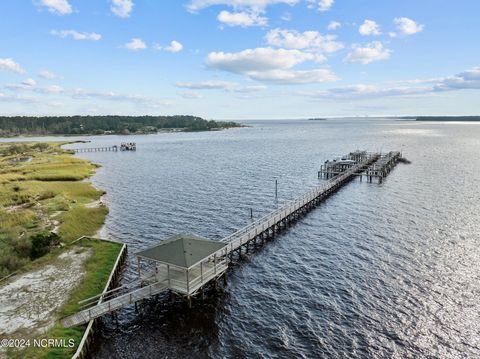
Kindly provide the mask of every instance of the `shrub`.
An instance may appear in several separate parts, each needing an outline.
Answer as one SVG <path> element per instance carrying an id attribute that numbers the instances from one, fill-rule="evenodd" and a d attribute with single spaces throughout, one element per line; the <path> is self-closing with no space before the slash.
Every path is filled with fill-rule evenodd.
<path id="1" fill-rule="evenodd" d="M 59 242 L 59 237 L 57 234 L 49 232 L 51 233 L 39 233 L 35 235 L 30 238 L 31 242 L 30 258 L 33 259 L 39 258 L 48 253 L 52 244 Z"/>

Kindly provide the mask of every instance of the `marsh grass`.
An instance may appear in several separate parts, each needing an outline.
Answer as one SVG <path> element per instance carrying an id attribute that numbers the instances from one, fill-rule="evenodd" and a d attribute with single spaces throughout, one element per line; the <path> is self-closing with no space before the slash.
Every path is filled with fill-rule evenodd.
<path id="1" fill-rule="evenodd" d="M 86 207 L 85 205 L 99 200 L 104 192 L 97 190 L 89 183 L 80 181 L 94 174 L 96 166 L 84 160 L 73 157 L 71 153 L 60 148 L 61 143 L 27 143 L 18 145 L 0 144 L 0 278 L 14 272 L 24 272 L 37 269 L 50 263 L 67 248 L 72 241 L 84 235 L 93 235 L 100 229 L 109 210 L 103 206 Z M 64 317 L 80 309 L 79 301 L 100 293 L 104 287 L 121 248 L 120 244 L 96 240 L 83 240 L 73 245 L 92 249 L 92 254 L 85 262 L 86 273 L 84 278 L 58 313 L 58 317 Z M 31 348 L 21 351 L 14 351 L 7 353 L 14 358 L 70 358 L 79 344 L 86 326 L 65 329 L 57 322 L 43 337 L 54 338 L 75 339 L 75 348 Z M 58 230 L 63 246 L 51 248 L 50 252 L 32 262 L 29 257 L 31 246 L 30 236 L 54 229 L 54 223 L 58 223 Z M 18 160 L 26 156 L 31 157 L 31 162 L 23 162 Z"/>
<path id="2" fill-rule="evenodd" d="M 2 247 L 0 254 L 0 278 L 20 268 L 28 262 L 24 247 L 28 246 L 29 238 L 38 233 L 54 230 L 56 223 L 63 242 L 67 243 L 83 235 L 93 235 L 101 226 L 108 211 L 104 208 L 86 208 L 85 204 L 98 200 L 104 192 L 97 190 L 90 183 L 80 182 L 94 173 L 97 167 L 89 162 L 72 156 L 70 152 L 61 149 L 62 143 L 22 143 L 20 144 L 0 144 L 0 239 Z M 24 238 L 20 242 L 17 238 Z"/>

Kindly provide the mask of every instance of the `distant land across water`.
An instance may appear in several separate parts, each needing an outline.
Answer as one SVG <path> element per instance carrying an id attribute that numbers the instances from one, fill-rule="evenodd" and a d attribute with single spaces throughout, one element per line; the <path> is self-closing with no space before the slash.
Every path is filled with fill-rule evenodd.
<path id="1" fill-rule="evenodd" d="M 418 121 L 442 121 L 449 122 L 447 121 L 460 122 L 468 121 L 472 122 L 476 121 L 480 121 L 480 116 L 414 116 L 410 117 L 400 117 L 403 119 L 410 119 Z"/>
<path id="2" fill-rule="evenodd" d="M 110 116 L 52 116 L 38 117 L 24 116 L 0 117 L 0 137 L 47 135 L 88 135 L 121 134 L 125 135 L 132 134 L 144 134 L 161 132 L 188 131 L 207 131 L 218 130 L 235 127 L 242 127 L 243 125 L 233 122 L 206 120 L 199 117 L 187 115 L 161 116 L 122 116 L 112 115 Z"/>

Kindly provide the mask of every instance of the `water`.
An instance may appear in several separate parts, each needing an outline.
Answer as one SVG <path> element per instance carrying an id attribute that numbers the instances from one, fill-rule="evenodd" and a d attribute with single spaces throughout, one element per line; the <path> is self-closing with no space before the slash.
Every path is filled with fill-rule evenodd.
<path id="1" fill-rule="evenodd" d="M 92 180 L 95 185 L 107 191 L 106 199 L 110 209 L 105 234 L 129 244 L 129 268 L 124 276 L 124 283 L 134 279 L 134 253 L 176 233 L 187 232 L 218 240 L 250 222 L 250 207 L 256 218 L 318 183 L 316 173 L 322 161 L 356 149 L 381 150 L 400 150 L 413 164 L 399 164 L 382 185 L 355 181 L 347 185 L 284 233 L 228 272 L 228 285 L 203 301 L 195 302 L 191 311 L 179 302 L 170 303 L 168 298 L 149 302 L 140 314 L 130 307 L 120 312 L 118 326 L 106 315 L 93 352 L 92 358 L 315 358 L 319 357 L 400 358 L 452 358 L 480 356 L 480 271 L 479 222 L 480 124 L 421 123 L 384 120 L 339 120 L 335 121 L 274 121 L 252 122 L 253 127 L 206 133 L 177 133 L 127 137 L 91 137 L 92 143 L 75 146 L 108 146 L 128 140 L 137 142 L 137 152 L 86 153 L 81 156 L 102 165 Z M 274 199 L 275 179 L 279 182 L 279 204 Z"/>

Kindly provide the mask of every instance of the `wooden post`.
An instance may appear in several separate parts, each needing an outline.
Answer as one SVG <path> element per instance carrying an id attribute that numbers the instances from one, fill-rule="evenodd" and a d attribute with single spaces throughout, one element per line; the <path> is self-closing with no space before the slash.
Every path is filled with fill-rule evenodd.
<path id="1" fill-rule="evenodd" d="M 187 289 L 187 293 L 189 293 L 189 271 L 187 268 L 185 272 L 186 274 Z"/>
<path id="2" fill-rule="evenodd" d="M 138 272 L 139 278 L 141 278 L 141 270 L 140 261 L 140 257 L 137 256 L 137 260 Z"/>
<path id="3" fill-rule="evenodd" d="M 170 274 L 170 266 L 171 265 L 167 264 L 167 277 L 169 289 L 171 287 Z"/>
<path id="4" fill-rule="evenodd" d="M 254 209 L 250 208 L 250 216 L 252 220 L 253 218 L 253 210 Z"/>
<path id="5" fill-rule="evenodd" d="M 278 181 L 276 178 L 275 183 L 275 197 L 277 200 L 278 196 Z"/>
<path id="6" fill-rule="evenodd" d="M 200 265 L 201 282 L 202 286 L 203 284 L 203 262 L 201 262 Z"/>

